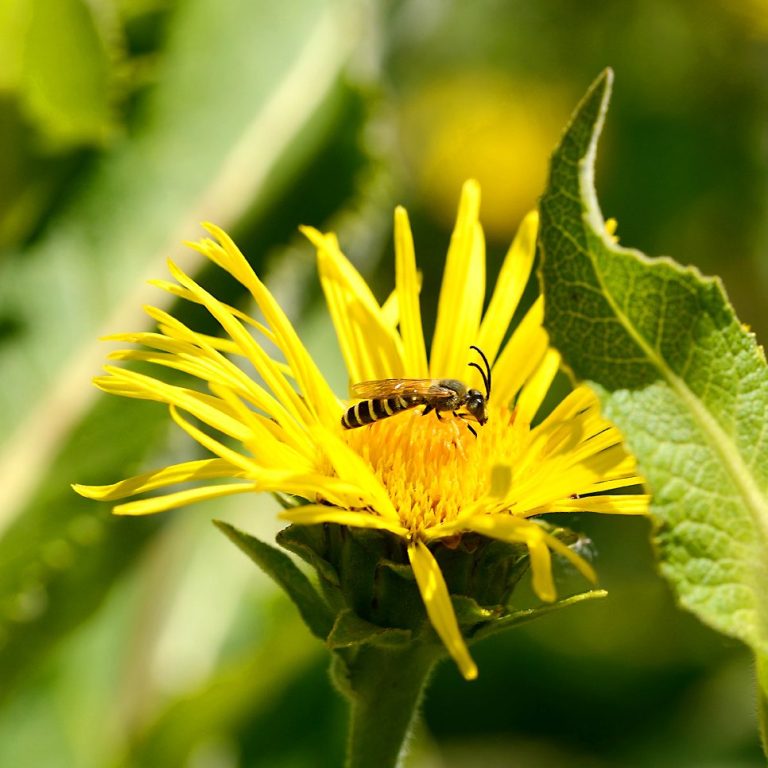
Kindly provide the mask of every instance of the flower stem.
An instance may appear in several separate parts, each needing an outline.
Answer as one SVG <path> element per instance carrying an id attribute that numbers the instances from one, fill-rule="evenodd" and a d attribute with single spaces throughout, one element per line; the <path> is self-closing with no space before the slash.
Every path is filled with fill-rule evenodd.
<path id="1" fill-rule="evenodd" d="M 415 644 L 400 648 L 365 645 L 360 647 L 352 661 L 347 664 L 348 675 L 343 684 L 344 691 L 351 701 L 351 713 L 346 768 L 392 768 L 398 764 L 415 719 L 424 688 L 434 664 L 440 656 L 440 649 L 424 644 Z"/>

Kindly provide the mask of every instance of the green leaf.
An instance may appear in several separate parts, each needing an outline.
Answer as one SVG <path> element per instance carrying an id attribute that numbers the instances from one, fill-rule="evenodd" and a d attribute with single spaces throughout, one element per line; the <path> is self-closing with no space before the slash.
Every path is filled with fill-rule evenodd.
<path id="1" fill-rule="evenodd" d="M 673 585 L 681 604 L 715 629 L 746 642 L 763 661 L 768 654 L 768 370 L 762 349 L 737 319 L 718 278 L 702 277 L 694 267 L 683 267 L 668 258 L 649 258 L 637 251 L 618 246 L 606 232 L 593 185 L 596 146 L 609 99 L 613 73 L 606 71 L 587 92 L 552 159 L 549 184 L 541 203 L 541 276 L 545 299 L 545 326 L 576 379 L 587 381 L 599 395 L 605 413 L 623 432 L 653 493 L 652 514 L 657 523 L 656 542 L 662 572 Z"/>
<path id="2" fill-rule="evenodd" d="M 237 546 L 283 589 L 295 604 L 311 632 L 319 638 L 326 640 L 333 626 L 334 616 L 328 605 L 315 589 L 305 575 L 284 552 L 267 544 L 223 521 L 217 520 L 213 523 Z"/>

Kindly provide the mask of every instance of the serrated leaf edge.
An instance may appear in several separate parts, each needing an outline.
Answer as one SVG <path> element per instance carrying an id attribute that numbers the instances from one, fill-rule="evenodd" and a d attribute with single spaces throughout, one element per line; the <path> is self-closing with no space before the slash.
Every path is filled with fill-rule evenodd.
<path id="1" fill-rule="evenodd" d="M 713 452 L 718 456 L 763 537 L 764 545 L 768 549 L 768 500 L 748 471 L 742 456 L 729 436 L 711 415 L 702 402 L 668 366 L 638 332 L 620 308 L 605 284 L 599 271 L 595 268 L 595 275 L 604 296 L 622 326 L 664 378 L 670 387 L 689 410 Z M 619 247 L 609 239 L 597 198 L 594 175 L 597 146 L 603 127 L 612 89 L 613 73 L 609 68 L 597 81 L 583 101 L 588 101 L 593 92 L 603 87 L 600 106 L 587 150 L 580 162 L 579 182 L 581 195 L 586 207 L 585 225 L 590 226 L 593 233 L 610 253 L 631 255 L 647 265 L 666 264 L 680 274 L 689 273 L 703 282 L 713 284 L 720 293 L 725 306 L 733 313 L 720 279 L 704 277 L 695 267 L 682 267 L 669 257 L 652 259 L 636 249 Z M 752 339 L 758 359 L 757 345 Z"/>

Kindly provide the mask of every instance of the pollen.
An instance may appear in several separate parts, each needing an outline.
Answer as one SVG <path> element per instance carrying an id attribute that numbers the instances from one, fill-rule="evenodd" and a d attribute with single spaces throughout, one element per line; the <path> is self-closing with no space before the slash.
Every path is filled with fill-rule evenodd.
<path id="1" fill-rule="evenodd" d="M 500 464 L 509 465 L 519 455 L 524 439 L 524 432 L 515 426 L 514 413 L 504 406 L 489 405 L 489 421 L 483 426 L 448 415 L 438 420 L 433 412 L 423 416 L 421 408 L 405 412 L 361 428 L 344 431 L 344 435 L 348 445 L 364 458 L 386 489 L 405 527 L 415 532 L 452 520 L 469 505 L 490 494 L 493 469 Z M 470 422 L 477 433 L 477 438 L 468 429 Z"/>

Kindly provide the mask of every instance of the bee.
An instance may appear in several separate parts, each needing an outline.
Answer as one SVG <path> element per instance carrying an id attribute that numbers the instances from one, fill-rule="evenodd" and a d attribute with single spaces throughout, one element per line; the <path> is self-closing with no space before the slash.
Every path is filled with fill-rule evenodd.
<path id="1" fill-rule="evenodd" d="M 479 371 L 485 388 L 485 394 L 478 390 L 469 388 L 461 381 L 453 379 L 389 379 L 359 382 L 351 386 L 351 395 L 356 398 L 362 398 L 360 402 L 348 408 L 341 418 L 341 424 L 346 429 L 358 428 L 392 416 L 403 411 L 426 405 L 422 415 L 434 412 L 440 421 L 444 412 L 451 412 L 454 417 L 478 422 L 482 426 L 488 421 L 487 406 L 491 390 L 491 369 L 485 354 L 474 345 L 469 348 L 475 350 L 481 357 L 484 367 L 475 362 L 467 363 Z M 467 423 L 468 430 L 477 438 L 477 431 Z"/>

